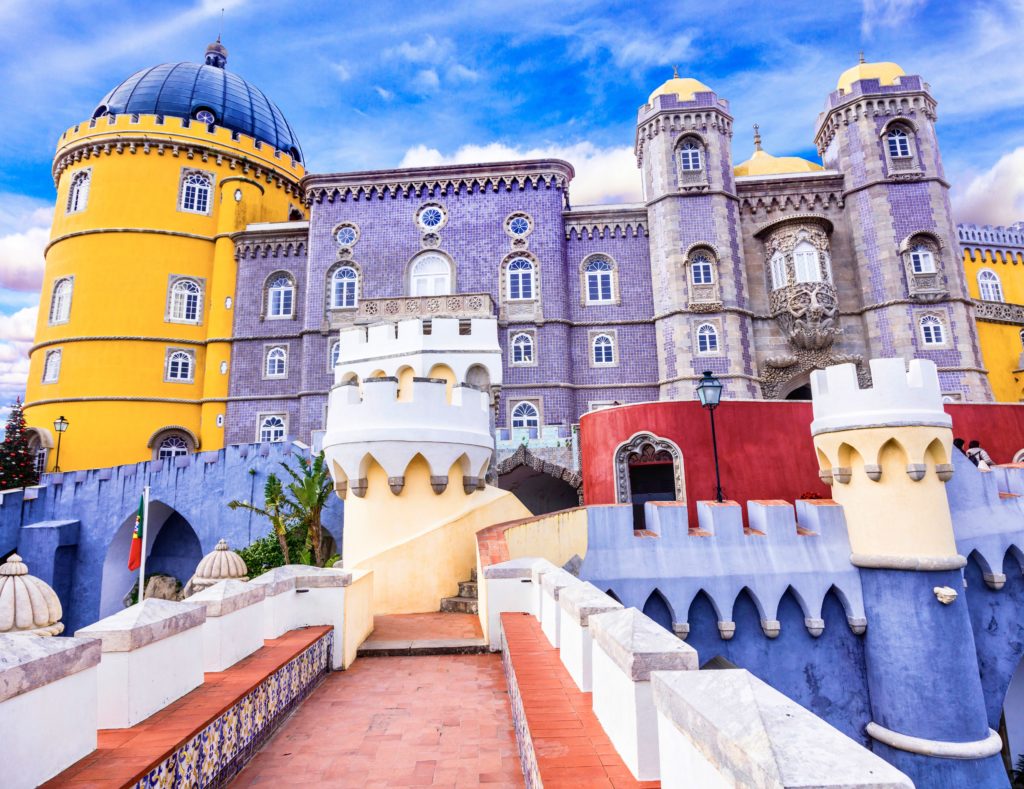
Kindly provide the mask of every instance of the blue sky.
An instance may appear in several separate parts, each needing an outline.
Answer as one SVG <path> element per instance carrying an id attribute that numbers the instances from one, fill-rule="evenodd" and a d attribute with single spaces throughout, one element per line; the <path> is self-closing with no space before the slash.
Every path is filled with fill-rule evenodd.
<path id="1" fill-rule="evenodd" d="M 813 123 L 837 77 L 863 50 L 869 60 L 893 60 L 927 80 L 939 102 L 940 137 L 958 219 L 1005 224 L 1024 218 L 1024 0 L 958 3 L 923 0 L 881 0 L 767 3 L 585 0 L 438 3 L 227 0 L 164 2 L 5 0 L 0 6 L 0 82 L 8 92 L 0 111 L 0 302 L 0 403 L 23 390 L 54 192 L 49 169 L 55 141 L 65 128 L 88 117 L 105 92 L 136 70 L 161 62 L 199 60 L 220 26 L 220 9 L 225 6 L 224 41 L 229 51 L 228 67 L 261 87 L 282 108 L 301 140 L 309 169 L 320 172 L 542 155 L 568 158 L 578 169 L 572 192 L 575 204 L 639 199 L 639 176 L 631 153 L 636 109 L 678 63 L 682 74 L 698 77 L 730 101 L 735 120 L 734 159 L 739 163 L 751 153 L 751 124 L 759 122 L 768 152 L 813 157 Z"/>

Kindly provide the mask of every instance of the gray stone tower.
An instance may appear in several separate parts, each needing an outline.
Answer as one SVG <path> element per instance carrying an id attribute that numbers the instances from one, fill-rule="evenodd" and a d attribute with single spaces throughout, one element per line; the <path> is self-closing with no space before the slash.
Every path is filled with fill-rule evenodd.
<path id="1" fill-rule="evenodd" d="M 711 370 L 725 383 L 727 393 L 735 397 L 760 397 L 751 349 L 753 345 L 746 278 L 739 232 L 739 214 L 731 155 L 732 120 L 727 102 L 697 80 L 675 76 L 656 90 L 638 112 L 635 152 L 642 171 L 648 215 L 660 390 L 662 399 L 690 399 L 702 370 Z M 709 350 L 707 343 L 713 332 L 718 347 Z"/>
<path id="2" fill-rule="evenodd" d="M 844 72 L 817 121 L 815 141 L 826 168 L 844 173 L 845 211 L 849 220 L 863 299 L 861 314 L 869 357 L 915 356 L 933 360 L 937 364 L 943 394 L 954 400 L 991 400 L 991 391 L 983 371 L 972 307 L 967 291 L 936 134 L 936 103 L 922 77 L 906 75 L 896 63 L 862 63 Z"/>

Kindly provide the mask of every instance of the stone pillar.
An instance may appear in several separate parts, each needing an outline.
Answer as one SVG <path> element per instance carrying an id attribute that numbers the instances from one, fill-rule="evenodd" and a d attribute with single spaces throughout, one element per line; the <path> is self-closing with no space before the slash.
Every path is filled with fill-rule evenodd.
<path id="1" fill-rule="evenodd" d="M 811 427 L 824 481 L 832 486 L 833 498 L 844 507 L 851 545 L 851 562 L 860 568 L 867 624 L 865 652 L 872 719 L 866 729 L 874 751 L 911 776 L 920 787 L 1006 786 L 1006 774 L 999 757 L 1000 739 L 988 726 L 973 635 L 963 591 L 962 568 L 967 561 L 957 553 L 944 483 L 951 477 L 951 419 L 943 410 L 936 366 L 932 361 L 913 360 L 907 373 L 902 358 L 871 360 L 872 388 L 859 390 L 854 364 L 839 365 L 812 374 L 814 420 Z"/>

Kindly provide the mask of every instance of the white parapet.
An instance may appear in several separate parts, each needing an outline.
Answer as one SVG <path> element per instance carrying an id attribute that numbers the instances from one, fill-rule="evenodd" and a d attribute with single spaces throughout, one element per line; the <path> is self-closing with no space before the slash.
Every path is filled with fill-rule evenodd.
<path id="1" fill-rule="evenodd" d="M 651 678 L 657 720 L 662 786 L 668 789 L 699 786 L 703 789 L 730 789 L 734 787 L 818 787 L 822 789 L 911 789 L 914 785 L 904 774 L 792 700 L 743 669 L 707 671 L 653 671 Z"/>
<path id="2" fill-rule="evenodd" d="M 202 626 L 206 617 L 205 607 L 197 604 L 156 599 L 148 599 L 77 631 L 75 637 L 100 639 L 103 655 L 99 668 L 99 694 L 98 719 L 100 728 L 127 728 L 133 726 L 202 684 L 204 669 Z"/>
<path id="3" fill-rule="evenodd" d="M 416 377 L 427 376 L 435 365 L 444 364 L 452 370 L 458 383 L 470 380 L 470 368 L 479 367 L 486 371 L 489 385 L 500 385 L 502 381 L 502 357 L 498 339 L 497 321 L 493 318 L 475 318 L 461 321 L 455 318 L 436 318 L 429 321 L 429 333 L 425 333 L 423 319 L 411 319 L 341 330 L 338 363 L 335 369 L 335 381 L 340 383 L 354 374 L 361 381 L 373 373 L 382 371 L 389 376 L 396 376 L 405 367 L 411 368 Z"/>
<path id="4" fill-rule="evenodd" d="M 407 466 L 418 453 L 425 458 L 432 476 L 447 485 L 448 471 L 457 460 L 461 461 L 463 478 L 482 479 L 495 445 L 490 430 L 490 403 L 488 394 L 466 385 L 455 386 L 448 403 L 445 382 L 434 379 L 417 379 L 412 382 L 411 398 L 398 400 L 398 380 L 391 377 L 365 380 L 361 388 L 353 384 L 338 384 L 332 388 L 329 399 L 327 427 L 322 443 L 335 483 L 359 496 L 365 494 L 367 474 L 371 461 L 376 461 L 386 472 L 394 493 L 401 491 Z"/>
<path id="5" fill-rule="evenodd" d="M 204 671 L 209 672 L 221 672 L 263 646 L 264 620 L 263 605 L 266 594 L 266 585 L 248 583 L 235 580 L 223 580 L 188 598 L 188 602 L 202 604 L 206 610 L 206 619 L 203 625 L 204 659 Z"/>
<path id="6" fill-rule="evenodd" d="M 500 624 L 500 615 L 504 612 L 521 612 L 537 615 L 538 598 L 534 589 L 533 574 L 536 568 L 556 568 L 551 563 L 539 558 L 520 558 L 494 564 L 484 568 L 479 597 L 482 616 L 487 618 L 487 635 L 489 639 L 489 648 L 494 652 L 502 649 L 502 632 Z"/>
<path id="7" fill-rule="evenodd" d="M 860 389 L 855 365 L 851 363 L 836 365 L 811 373 L 813 411 L 812 434 L 885 426 L 910 426 L 919 425 L 951 427 L 951 417 L 944 412 L 936 364 L 930 360 L 911 359 L 908 371 L 902 358 L 880 358 L 869 361 L 873 385 L 869 388 Z"/>
<path id="8" fill-rule="evenodd" d="M 563 569 L 558 568 L 544 573 L 541 577 L 541 627 L 550 644 L 557 649 L 560 645 L 561 619 L 561 608 L 558 601 L 562 590 L 566 587 L 578 585 L 582 583 L 579 579 Z"/>
<path id="9" fill-rule="evenodd" d="M 636 779 L 642 781 L 653 781 L 661 778 L 657 718 L 650 681 L 651 672 L 657 670 L 696 671 L 699 667 L 697 651 L 634 608 L 591 615 L 589 629 L 593 640 L 592 667 L 592 707 L 612 743 Z"/>
<path id="10" fill-rule="evenodd" d="M 592 638 L 588 623 L 591 615 L 622 609 L 622 605 L 588 582 L 583 582 L 562 589 L 558 601 L 560 609 L 559 640 L 560 659 L 579 689 L 584 692 L 592 691 Z"/>
<path id="11" fill-rule="evenodd" d="M 76 638 L 42 638 L 32 635 L 0 635 L 0 762 L 3 766 L 3 785 L 9 789 L 30 789 L 50 779 L 93 751 L 97 744 L 97 725 L 98 665 L 102 656 L 99 642 Z"/>

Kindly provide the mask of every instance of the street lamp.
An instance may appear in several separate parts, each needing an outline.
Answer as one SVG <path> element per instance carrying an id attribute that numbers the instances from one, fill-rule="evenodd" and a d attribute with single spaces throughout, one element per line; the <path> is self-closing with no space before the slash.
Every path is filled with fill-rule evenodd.
<path id="1" fill-rule="evenodd" d="M 720 474 L 714 416 L 714 411 L 720 403 L 723 384 L 713 376 L 711 371 L 705 371 L 696 388 L 702 407 L 709 410 L 715 467 L 716 479 L 716 502 L 723 503 L 723 495 L 720 480 Z"/>
<path id="2" fill-rule="evenodd" d="M 56 456 L 55 461 L 54 472 L 60 472 L 59 462 L 59 458 L 62 434 L 66 431 L 69 425 L 68 421 L 63 415 L 58 417 L 53 424 L 58 437 L 57 440 Z"/>

